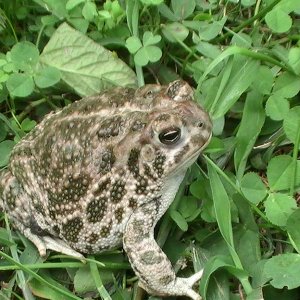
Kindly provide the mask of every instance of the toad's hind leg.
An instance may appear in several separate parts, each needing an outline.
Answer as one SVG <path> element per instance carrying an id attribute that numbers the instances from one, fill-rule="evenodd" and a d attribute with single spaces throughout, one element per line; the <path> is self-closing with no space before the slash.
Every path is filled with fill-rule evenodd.
<path id="1" fill-rule="evenodd" d="M 74 250 L 62 240 L 49 235 L 39 236 L 33 233 L 32 232 L 30 228 L 26 228 L 23 226 L 19 225 L 18 228 L 24 235 L 27 238 L 36 246 L 39 252 L 40 256 L 42 256 L 42 257 L 46 256 L 46 251 L 47 249 L 56 251 L 57 252 L 77 258 L 81 260 L 84 260 L 84 256 L 78 252 Z"/>
<path id="2" fill-rule="evenodd" d="M 124 247 L 133 268 L 139 278 L 142 287 L 151 294 L 162 296 L 174 295 L 181 296 L 187 296 L 194 300 L 200 300 L 202 299 L 199 294 L 194 291 L 192 287 L 202 276 L 202 271 L 199 272 L 188 278 L 184 278 L 176 277 L 175 273 L 169 260 L 154 240 L 154 226 L 156 222 L 156 217 L 157 207 L 155 202 L 149 202 L 138 208 L 130 218 L 126 226 L 123 239 Z"/>
<path id="3" fill-rule="evenodd" d="M 74 250 L 62 240 L 53 236 L 41 227 L 37 222 L 33 213 L 32 215 L 31 196 L 26 193 L 23 187 L 16 178 L 8 171 L 1 175 L 0 184 L 0 204 L 8 214 L 9 218 L 17 229 L 36 246 L 41 256 L 46 256 L 46 249 L 54 250 L 80 259 L 84 259 L 83 255 Z"/>

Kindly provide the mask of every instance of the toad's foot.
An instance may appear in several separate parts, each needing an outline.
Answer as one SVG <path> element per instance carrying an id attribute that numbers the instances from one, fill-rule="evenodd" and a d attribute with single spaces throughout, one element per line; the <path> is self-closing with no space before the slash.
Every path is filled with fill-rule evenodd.
<path id="1" fill-rule="evenodd" d="M 151 216 L 152 211 L 155 212 L 156 206 L 155 202 L 149 202 L 138 208 L 128 221 L 123 238 L 124 248 L 128 255 L 129 260 L 135 272 L 139 278 L 140 284 L 148 293 L 161 296 L 175 295 L 182 296 L 187 296 L 194 300 L 202 300 L 201 296 L 193 290 L 193 285 L 201 278 L 203 271 L 198 272 L 190 277 L 186 278 L 177 277 L 169 260 L 154 240 L 154 229 L 155 218 L 150 218 L 143 213 L 146 212 Z"/>
<path id="2" fill-rule="evenodd" d="M 74 250 L 62 240 L 60 239 L 49 236 L 38 236 L 32 233 L 29 228 L 28 228 L 23 231 L 23 233 L 37 248 L 41 257 L 42 255 L 42 257 L 46 256 L 46 250 L 48 249 L 68 255 L 81 260 L 84 261 L 85 257 L 81 254 L 78 252 Z"/>

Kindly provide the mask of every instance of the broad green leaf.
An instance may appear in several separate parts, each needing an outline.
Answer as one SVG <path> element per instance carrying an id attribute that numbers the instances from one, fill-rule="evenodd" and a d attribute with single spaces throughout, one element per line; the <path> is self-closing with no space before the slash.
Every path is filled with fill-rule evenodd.
<path id="1" fill-rule="evenodd" d="M 138 50 L 136 54 L 134 56 L 134 60 L 135 64 L 137 64 L 139 66 L 145 66 L 149 63 L 149 59 L 144 47 L 142 47 L 142 48 Z"/>
<path id="2" fill-rule="evenodd" d="M 257 73 L 252 85 L 253 85 L 253 88 L 258 92 L 265 95 L 270 94 L 273 85 L 274 77 L 274 76 L 270 68 L 265 66 L 260 66 L 257 71 Z"/>
<path id="3" fill-rule="evenodd" d="M 98 15 L 97 11 L 97 7 L 95 3 L 89 1 L 85 3 L 82 10 L 82 14 L 85 19 L 91 22 L 91 20 L 92 22 L 97 15 Z"/>
<path id="4" fill-rule="evenodd" d="M 150 60 L 150 62 L 154 62 L 158 61 L 161 57 L 162 56 L 162 52 L 159 47 L 153 46 L 145 46 L 147 47 L 143 47 L 135 54 L 134 59 L 136 64 L 140 66 L 144 66 L 148 64 Z"/>
<path id="5" fill-rule="evenodd" d="M 182 197 L 178 209 L 179 213 L 181 214 L 184 219 L 186 219 L 192 216 L 198 209 L 198 201 L 195 197 L 191 196 L 184 196 L 186 197 Z"/>
<path id="6" fill-rule="evenodd" d="M 49 66 L 42 68 L 35 74 L 34 79 L 34 80 L 36 84 L 39 88 L 46 88 L 54 85 L 60 81 L 60 79 L 61 75 L 59 70 L 53 67 Z"/>
<path id="7" fill-rule="evenodd" d="M 39 52 L 36 46 L 30 42 L 24 41 L 25 42 L 20 42 L 14 45 L 11 51 L 11 60 L 16 67 L 22 71 L 28 72 L 32 72 L 38 61 L 39 57 Z"/>
<path id="8" fill-rule="evenodd" d="M 289 54 L 288 61 L 290 66 L 292 67 L 296 74 L 300 75 L 300 48 L 298 47 L 294 47 L 289 50 Z"/>
<path id="9" fill-rule="evenodd" d="M 28 132 L 32 130 L 36 125 L 37 124 L 35 120 L 32 120 L 28 118 L 26 118 L 22 121 L 21 126 L 21 127 L 24 132 Z"/>
<path id="10" fill-rule="evenodd" d="M 15 144 L 13 141 L 9 140 L 5 140 L 1 142 L 0 143 L 0 154 L 1 152 L 0 159 L 0 167 L 6 166 L 9 160 L 10 154 L 12 149 Z"/>
<path id="11" fill-rule="evenodd" d="M 61 1 L 53 0 L 34 0 L 34 2 L 38 3 L 40 6 L 44 8 L 47 12 L 51 13 L 57 17 L 61 20 L 68 17 L 68 12 L 66 8 L 67 0 L 59 0 Z"/>
<path id="12" fill-rule="evenodd" d="M 266 201 L 264 202 L 266 215 L 270 221 L 274 224 L 278 226 L 286 226 L 287 220 L 292 213 L 294 212 L 297 207 L 297 206 L 296 202 L 294 198 L 286 194 L 276 193 L 270 193 Z"/>
<path id="13" fill-rule="evenodd" d="M 83 294 L 89 292 L 93 292 L 97 291 L 97 286 L 96 288 L 95 283 L 89 267 L 87 264 L 87 266 L 77 269 L 74 279 L 74 288 L 77 294 Z"/>
<path id="14" fill-rule="evenodd" d="M 256 0 L 241 0 L 241 4 L 246 7 L 247 7 L 254 5 L 256 2 Z"/>
<path id="15" fill-rule="evenodd" d="M 230 257 L 218 255 L 213 257 L 206 263 L 205 268 L 205 272 L 202 277 L 200 283 L 199 290 L 200 288 L 200 295 L 205 296 L 207 292 L 209 281 L 213 273 L 219 269 L 223 268 L 226 266 L 232 266 L 232 263 L 229 258 Z"/>
<path id="16" fill-rule="evenodd" d="M 69 10 L 73 9 L 74 8 L 80 4 L 85 2 L 85 0 L 68 0 L 66 4 L 66 9 Z"/>
<path id="17" fill-rule="evenodd" d="M 297 135 L 299 139 L 300 133 L 300 106 L 295 106 L 287 113 L 283 121 L 283 125 L 284 131 L 288 138 L 295 144 L 297 139 Z M 300 142 L 299 144 L 299 150 L 300 148 Z"/>
<path id="18" fill-rule="evenodd" d="M 173 220 L 178 226 L 182 231 L 187 231 L 188 229 L 188 225 L 185 219 L 181 214 L 181 213 L 175 210 L 170 210 L 170 215 Z"/>
<path id="19" fill-rule="evenodd" d="M 132 54 L 136 53 L 142 46 L 142 44 L 139 38 L 137 37 L 129 37 L 126 41 L 126 46 L 129 52 Z"/>
<path id="20" fill-rule="evenodd" d="M 194 11 L 196 5 L 195 0 L 187 0 L 183 1 L 173 0 L 171 2 L 171 6 L 174 12 L 174 13 L 178 19 L 179 20 L 183 20 L 190 16 Z"/>
<path id="21" fill-rule="evenodd" d="M 202 277 L 200 283 L 199 290 L 200 288 L 200 294 L 206 296 L 207 291 L 209 286 L 208 284 L 210 278 L 214 272 L 220 269 L 224 269 L 226 270 L 233 275 L 241 280 L 247 278 L 247 274 L 244 270 L 234 267 L 228 257 L 220 255 L 217 255 L 209 260 L 206 264 L 205 267 L 205 272 Z M 222 295 L 222 298 L 215 298 L 218 299 L 224 299 L 224 295 Z"/>
<path id="22" fill-rule="evenodd" d="M 274 94 L 269 97 L 266 103 L 266 115 L 267 115 L 272 119 L 278 121 L 282 120 L 286 116 L 289 111 L 289 103 L 287 99 L 277 94 Z"/>
<path id="23" fill-rule="evenodd" d="M 200 41 L 197 45 L 196 48 L 199 52 L 207 57 L 214 59 L 221 54 L 222 51 L 221 51 L 219 47 L 210 43 L 204 41 Z"/>
<path id="24" fill-rule="evenodd" d="M 145 31 L 147 32 L 144 32 L 143 39 L 143 46 L 148 46 L 156 44 L 160 42 L 161 38 L 161 36 L 159 35 L 153 35 L 153 33 L 149 31 Z"/>
<path id="25" fill-rule="evenodd" d="M 11 74 L 6 83 L 7 88 L 10 94 L 14 97 L 26 97 L 30 95 L 34 90 L 34 83 L 33 79 L 30 75 L 19 73 L 14 73 L 12 74 Z"/>
<path id="26" fill-rule="evenodd" d="M 55 32 L 41 54 L 40 59 L 43 64 L 57 68 L 61 73 L 61 78 L 76 91 L 79 95 L 86 96 L 97 93 L 107 88 L 120 85 L 123 86 L 136 86 L 136 77 L 133 71 L 122 61 L 114 56 L 112 53 L 81 33 L 75 30 L 64 22 Z"/>
<path id="27" fill-rule="evenodd" d="M 193 182 L 190 186 L 190 191 L 193 196 L 199 199 L 204 199 L 206 194 L 205 193 L 205 188 L 207 187 L 209 183 L 207 179 L 203 177 L 200 177 L 199 179 Z"/>
<path id="28" fill-rule="evenodd" d="M 291 242 L 296 251 L 300 254 L 300 229 L 299 231 L 300 225 L 300 210 L 299 208 L 293 212 L 288 218 L 286 226 L 288 235 Z"/>
<path id="29" fill-rule="evenodd" d="M 282 289 L 286 287 L 289 289 L 293 289 L 300 286 L 300 278 L 299 274 L 300 266 L 300 255 L 295 253 L 286 253 L 284 254 L 280 254 L 271 258 L 265 263 L 264 268 L 264 275 L 270 279 L 271 279 L 270 284 L 274 287 L 278 289 Z"/>
<path id="30" fill-rule="evenodd" d="M 146 46 L 148 47 L 144 47 L 144 51 L 146 52 L 150 62 L 155 62 L 159 61 L 160 57 L 161 59 L 162 53 L 161 49 L 156 46 Z"/>
<path id="31" fill-rule="evenodd" d="M 89 21 L 83 18 L 71 18 L 73 19 L 69 19 L 69 24 L 73 26 L 75 30 L 77 30 L 82 33 L 86 35 L 89 24 Z M 51 37 L 53 35 L 52 31 L 51 33 Z"/>
<path id="32" fill-rule="evenodd" d="M 263 183 L 261 179 L 256 173 L 250 172 L 246 174 L 245 174 L 241 181 L 241 189 L 245 197 L 251 202 L 256 205 L 261 201 L 264 199 L 267 194 L 266 186 Z"/>
<path id="33" fill-rule="evenodd" d="M 60 20 L 56 17 L 52 15 L 49 15 L 41 17 L 41 21 L 43 25 L 48 26 L 49 26 L 53 25 L 59 21 Z"/>
<path id="34" fill-rule="evenodd" d="M 275 8 L 266 14 L 265 19 L 266 22 L 268 26 L 272 31 L 276 33 L 281 33 L 286 32 L 291 29 L 292 23 L 292 18 L 284 11 L 279 8 Z"/>
<path id="35" fill-rule="evenodd" d="M 162 31 L 164 35 L 170 42 L 177 43 L 177 40 L 182 41 L 184 41 L 187 37 L 189 33 L 189 30 L 184 26 L 180 23 L 176 22 L 172 23 L 170 23 L 165 25 L 162 27 Z"/>
<path id="36" fill-rule="evenodd" d="M 245 33 L 241 32 L 233 35 L 230 45 L 235 45 L 239 47 L 247 48 L 251 48 L 251 46 L 253 42 L 251 36 Z"/>
<path id="37" fill-rule="evenodd" d="M 200 26 L 199 33 L 200 38 L 205 41 L 209 41 L 217 36 L 222 30 L 227 20 L 227 18 L 225 15 L 221 20 L 212 22 L 203 22 L 202 26 Z"/>
<path id="38" fill-rule="evenodd" d="M 289 73 L 285 72 L 286 73 L 282 73 L 276 78 L 273 90 L 273 93 L 281 96 L 287 98 L 291 98 L 295 96 L 299 93 L 300 89 L 300 79 L 299 77 Z"/>
<path id="39" fill-rule="evenodd" d="M 265 115 L 264 110 L 262 104 L 263 96 L 255 91 L 251 91 L 253 92 L 248 93 L 246 100 L 242 118 L 236 137 L 236 148 L 234 154 L 234 161 L 235 167 L 237 174 L 239 180 L 243 175 L 245 170 L 248 157 L 251 152 L 256 140 L 259 135 L 265 120 Z"/>
<path id="40" fill-rule="evenodd" d="M 291 184 L 291 178 L 294 176 L 293 171 L 293 160 L 291 156 L 285 155 L 279 155 L 271 159 L 268 165 L 267 170 L 267 176 L 269 183 L 271 189 L 276 191 L 285 190 L 289 189 Z M 296 171 L 295 186 L 300 186 L 300 161 L 298 160 L 296 165 L 297 165 Z"/>
<path id="41" fill-rule="evenodd" d="M 0 142 L 4 140 L 7 135 L 7 130 L 3 121 L 0 121 Z"/>
<path id="42" fill-rule="evenodd" d="M 0 230 L 0 244 L 4 246 L 10 246 L 14 245 L 14 242 L 10 241 L 10 238 L 7 230 L 1 227 Z"/>

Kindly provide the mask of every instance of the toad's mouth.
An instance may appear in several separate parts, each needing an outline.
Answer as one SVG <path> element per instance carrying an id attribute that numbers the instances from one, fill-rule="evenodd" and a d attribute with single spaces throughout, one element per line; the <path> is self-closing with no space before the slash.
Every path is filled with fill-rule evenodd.
<path id="1" fill-rule="evenodd" d="M 212 136 L 212 132 L 209 137 L 205 143 L 198 149 L 191 153 L 188 158 L 178 165 L 176 167 L 171 173 L 173 174 L 171 175 L 175 175 L 184 169 L 186 169 L 192 165 L 200 154 L 207 146 L 210 142 Z"/>

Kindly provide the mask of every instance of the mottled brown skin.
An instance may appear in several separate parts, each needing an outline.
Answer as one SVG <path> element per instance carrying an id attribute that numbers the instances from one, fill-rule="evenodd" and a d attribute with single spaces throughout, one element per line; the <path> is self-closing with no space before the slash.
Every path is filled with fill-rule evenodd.
<path id="1" fill-rule="evenodd" d="M 202 271 L 189 278 L 177 278 L 168 259 L 154 240 L 154 227 L 171 203 L 188 167 L 193 163 L 211 137 L 211 123 L 207 114 L 192 100 L 193 92 L 190 86 L 182 81 L 176 81 L 166 86 L 148 85 L 137 90 L 126 88 L 116 88 L 96 96 L 83 99 L 72 104 L 60 111 L 49 115 L 13 148 L 8 168 L 2 175 L 0 183 L 0 202 L 8 214 L 15 227 L 36 245 L 41 255 L 45 255 L 47 248 L 77 257 L 82 257 L 81 253 L 95 253 L 116 247 L 122 244 L 142 286 L 149 292 L 158 295 L 186 295 L 196 300 L 201 298 L 192 288 L 193 284 L 200 279 Z"/>

